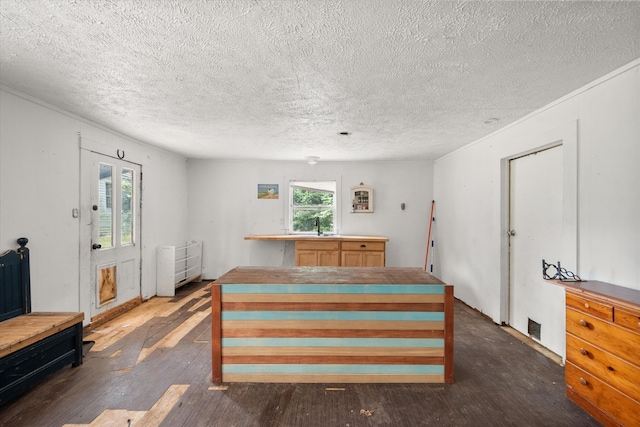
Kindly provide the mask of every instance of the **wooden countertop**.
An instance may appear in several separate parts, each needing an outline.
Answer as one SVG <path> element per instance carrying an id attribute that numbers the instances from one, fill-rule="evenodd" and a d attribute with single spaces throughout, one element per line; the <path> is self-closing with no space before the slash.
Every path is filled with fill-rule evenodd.
<path id="1" fill-rule="evenodd" d="M 237 267 L 226 273 L 213 283 L 216 285 L 240 283 L 263 284 L 390 284 L 444 284 L 441 280 L 419 268 L 393 267 L 261 267 Z"/>
<path id="2" fill-rule="evenodd" d="M 244 238 L 246 240 L 278 241 L 289 241 L 312 240 L 335 241 L 360 241 L 381 242 L 385 242 L 389 241 L 389 238 L 382 236 L 346 235 L 338 235 L 320 236 L 309 234 L 267 234 L 263 235 L 251 235 Z"/>
<path id="3" fill-rule="evenodd" d="M 623 303 L 630 302 L 636 305 L 640 305 L 640 290 L 637 290 L 599 281 L 587 280 L 578 282 L 555 280 L 548 280 L 551 282 L 569 289 L 579 292 L 588 292 L 616 300 Z"/>

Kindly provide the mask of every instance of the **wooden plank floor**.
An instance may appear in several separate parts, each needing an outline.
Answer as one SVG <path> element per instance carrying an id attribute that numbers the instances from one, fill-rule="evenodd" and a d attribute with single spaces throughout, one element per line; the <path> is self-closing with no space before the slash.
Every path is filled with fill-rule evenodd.
<path id="1" fill-rule="evenodd" d="M 600 425 L 565 397 L 564 368 L 537 352 L 459 301 L 455 303 L 455 384 L 228 384 L 218 388 L 211 383 L 210 316 L 210 292 L 206 283 L 200 282 L 181 287 L 175 298 L 155 298 L 99 328 L 84 338 L 95 341 L 80 368 L 63 369 L 25 394 L 0 408 L 0 426 L 240 426 L 451 426 L 596 426 Z"/>

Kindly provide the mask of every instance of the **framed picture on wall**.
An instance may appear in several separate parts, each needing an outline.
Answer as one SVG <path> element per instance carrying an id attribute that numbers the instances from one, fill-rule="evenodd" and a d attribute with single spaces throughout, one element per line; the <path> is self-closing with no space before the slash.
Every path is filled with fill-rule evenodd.
<path id="1" fill-rule="evenodd" d="M 279 199 L 279 184 L 258 184 L 258 191 L 257 195 L 258 199 Z"/>

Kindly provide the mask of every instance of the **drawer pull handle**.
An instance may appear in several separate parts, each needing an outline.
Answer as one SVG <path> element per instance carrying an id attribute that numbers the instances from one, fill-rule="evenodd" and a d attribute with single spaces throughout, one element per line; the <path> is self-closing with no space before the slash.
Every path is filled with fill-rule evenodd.
<path id="1" fill-rule="evenodd" d="M 589 309 L 587 308 L 589 308 L 589 304 L 587 303 L 584 304 L 585 308 Z"/>
<path id="2" fill-rule="evenodd" d="M 640 323 L 639 321 L 637 325 L 638 327 L 639 329 L 640 327 Z"/>
<path id="3" fill-rule="evenodd" d="M 608 366 L 607 368 L 609 371 L 614 372 L 615 370 L 612 366 Z"/>
<path id="4" fill-rule="evenodd" d="M 365 244 L 361 244 L 360 247 L 362 248 L 366 248 L 366 245 Z"/>
<path id="5" fill-rule="evenodd" d="M 580 319 L 579 322 L 580 325 L 584 327 L 587 327 L 588 325 L 588 324 L 584 319 Z"/>
<path id="6" fill-rule="evenodd" d="M 582 355 L 587 356 L 589 354 L 587 350 L 583 348 L 580 348 L 579 350 Z"/>
<path id="7" fill-rule="evenodd" d="M 580 384 L 587 387 L 588 383 L 584 378 L 580 377 L 579 380 Z"/>

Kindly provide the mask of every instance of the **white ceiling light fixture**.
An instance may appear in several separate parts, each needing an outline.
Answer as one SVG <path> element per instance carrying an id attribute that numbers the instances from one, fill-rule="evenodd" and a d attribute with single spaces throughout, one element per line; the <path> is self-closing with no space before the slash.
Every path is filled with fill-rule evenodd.
<path id="1" fill-rule="evenodd" d="M 319 159 L 319 157 L 315 156 L 307 156 L 305 159 L 309 165 L 314 165 L 318 163 Z"/>

